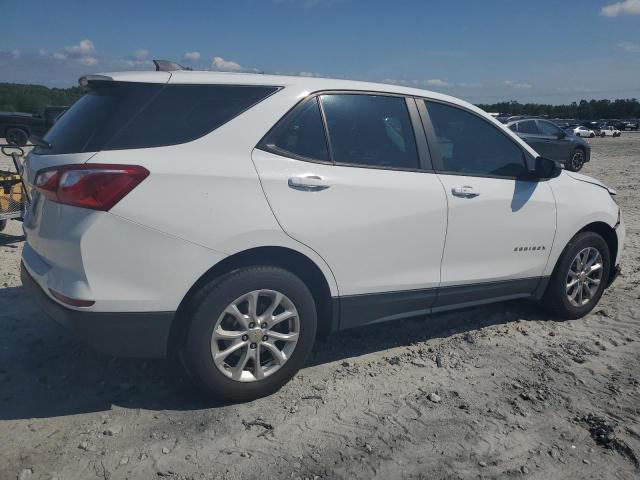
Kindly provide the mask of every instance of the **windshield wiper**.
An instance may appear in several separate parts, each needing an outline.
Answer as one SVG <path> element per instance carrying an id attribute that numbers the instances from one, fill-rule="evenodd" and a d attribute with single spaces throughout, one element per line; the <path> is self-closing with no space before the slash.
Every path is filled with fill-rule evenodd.
<path id="1" fill-rule="evenodd" d="M 41 148 L 46 149 L 51 149 L 52 145 L 39 136 L 32 134 L 29 137 L 29 141 L 34 145 Z"/>

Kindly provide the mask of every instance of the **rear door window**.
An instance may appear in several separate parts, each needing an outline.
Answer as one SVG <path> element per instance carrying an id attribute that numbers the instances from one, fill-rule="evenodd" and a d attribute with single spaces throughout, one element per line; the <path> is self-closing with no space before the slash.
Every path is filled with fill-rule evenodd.
<path id="1" fill-rule="evenodd" d="M 538 129 L 534 120 L 527 120 L 518 123 L 518 132 L 521 133 L 530 134 L 534 134 L 534 135 L 539 133 Z"/>
<path id="2" fill-rule="evenodd" d="M 419 169 L 419 161 L 414 133 L 405 99 L 401 97 L 367 94 L 327 94 L 320 97 L 326 121 L 330 146 L 334 163 L 339 164 L 397 169 Z"/>
<path id="3" fill-rule="evenodd" d="M 303 159 L 325 161 L 330 160 L 326 143 L 325 131 L 317 98 L 313 98 L 298 107 L 271 131 L 260 144 L 260 148 L 279 154 L 289 155 Z"/>
<path id="4" fill-rule="evenodd" d="M 279 87 L 265 86 L 157 84 L 130 82 L 109 82 L 91 83 L 90 91 L 75 103 L 54 125 L 44 138 L 52 145 L 51 149 L 36 149 L 36 153 L 55 154 L 89 152 L 105 150 L 144 148 L 180 144 L 196 139 L 214 130 L 276 91 Z"/>

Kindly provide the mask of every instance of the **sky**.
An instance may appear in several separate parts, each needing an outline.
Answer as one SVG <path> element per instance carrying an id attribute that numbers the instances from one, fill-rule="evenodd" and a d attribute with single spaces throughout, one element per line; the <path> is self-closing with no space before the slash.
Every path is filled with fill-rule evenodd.
<path id="1" fill-rule="evenodd" d="M 640 0 L 450 0 L 446 1 L 410 0 L 223 0 L 219 1 L 113 0 L 31 0 L 24 2 L 1 0 L 2 22 L 0 33 L 0 82 L 31 83 L 60 87 L 74 86 L 82 74 L 113 71 L 154 69 L 150 59 L 168 59 L 196 69 L 257 72 L 344 78 L 409 85 L 450 94 L 478 104 L 508 100 L 557 104 L 594 98 L 640 98 Z"/>

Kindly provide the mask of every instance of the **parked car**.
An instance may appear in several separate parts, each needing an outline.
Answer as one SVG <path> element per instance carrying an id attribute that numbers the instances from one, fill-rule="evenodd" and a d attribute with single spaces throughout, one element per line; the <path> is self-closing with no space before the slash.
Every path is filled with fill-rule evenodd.
<path id="1" fill-rule="evenodd" d="M 605 126 L 600 129 L 600 136 L 604 137 L 606 136 L 619 137 L 621 134 L 620 130 L 613 128 L 615 127 L 609 126 Z"/>
<path id="2" fill-rule="evenodd" d="M 541 119 L 526 119 L 508 123 L 507 126 L 519 136 L 537 152 L 544 157 L 560 162 L 570 171 L 579 171 L 590 158 L 591 149 L 588 143 L 581 138 L 566 132 L 550 121 Z"/>
<path id="3" fill-rule="evenodd" d="M 596 136 L 595 131 L 591 129 L 587 128 L 583 126 L 578 126 L 574 128 L 573 132 L 575 136 L 592 138 Z"/>
<path id="4" fill-rule="evenodd" d="M 622 130 L 638 130 L 639 128 L 639 121 L 637 120 L 630 120 L 625 122 L 624 123 L 623 128 L 620 129 Z"/>
<path id="5" fill-rule="evenodd" d="M 624 239 L 623 221 L 613 191 L 595 179 L 561 169 L 558 163 L 540 156 L 516 134 L 472 104 L 442 94 L 400 86 L 314 78 L 174 70 L 170 71 L 114 73 L 80 79 L 87 92 L 53 127 L 26 161 L 26 182 L 34 197 L 23 223 L 26 240 L 22 255 L 22 282 L 45 311 L 97 349 L 119 355 L 143 357 L 177 356 L 200 387 L 220 397 L 243 401 L 270 394 L 289 381 L 304 364 L 317 336 L 355 327 L 511 299 L 535 299 L 557 317 L 578 319 L 592 310 L 617 272 Z"/>
<path id="6" fill-rule="evenodd" d="M 9 144 L 20 146 L 26 145 L 30 135 L 34 134 L 42 137 L 56 121 L 56 119 L 69 107 L 57 106 L 46 107 L 43 114 L 36 114 L 17 112 L 0 112 L 0 136 L 3 136 Z"/>

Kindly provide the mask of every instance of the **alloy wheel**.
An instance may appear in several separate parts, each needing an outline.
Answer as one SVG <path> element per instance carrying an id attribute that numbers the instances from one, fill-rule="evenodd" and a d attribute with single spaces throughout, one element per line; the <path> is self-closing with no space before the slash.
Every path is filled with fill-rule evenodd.
<path id="1" fill-rule="evenodd" d="M 584 155 L 582 151 L 580 150 L 576 150 L 571 160 L 571 166 L 572 170 L 577 171 L 581 169 L 583 165 L 584 161 Z"/>
<path id="2" fill-rule="evenodd" d="M 566 295 L 570 304 L 575 307 L 584 307 L 594 298 L 597 293 L 602 281 L 603 271 L 603 259 L 599 249 L 592 247 L 588 247 L 583 249 L 575 256 L 570 265 L 566 280 Z"/>
<path id="3" fill-rule="evenodd" d="M 217 320 L 213 330 L 211 341 L 211 351 L 215 366 L 227 377 L 240 382 L 258 381 L 275 373 L 288 361 L 295 349 L 300 333 L 300 321 L 298 312 L 292 301 L 286 296 L 278 291 L 262 289 L 249 292 L 239 297 L 226 307 Z"/>

